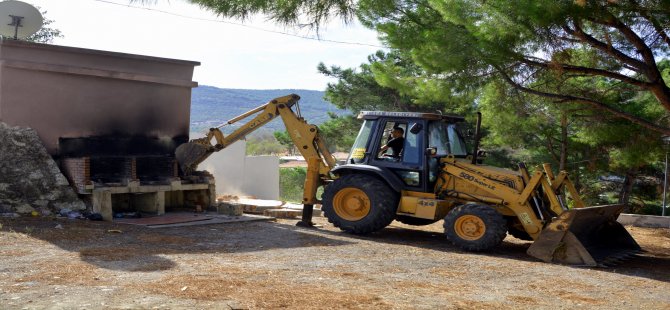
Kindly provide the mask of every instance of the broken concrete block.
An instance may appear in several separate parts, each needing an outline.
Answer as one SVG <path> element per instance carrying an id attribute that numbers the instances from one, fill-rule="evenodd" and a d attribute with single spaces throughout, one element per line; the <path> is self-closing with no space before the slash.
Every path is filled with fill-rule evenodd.
<path id="1" fill-rule="evenodd" d="M 243 210 L 243 205 L 238 204 L 233 202 L 222 202 L 217 205 L 217 213 L 220 214 L 234 216 L 239 216 L 243 215 L 244 211 Z"/>
<path id="2" fill-rule="evenodd" d="M 263 212 L 263 215 L 278 218 L 282 218 L 289 219 L 298 217 L 302 215 L 302 211 L 300 210 L 286 209 L 268 209 Z"/>
<path id="3" fill-rule="evenodd" d="M 303 211 L 303 204 L 287 203 L 282 206 L 282 207 L 287 209 Z M 313 217 L 320 217 L 322 216 L 322 212 L 320 208 L 320 205 L 315 205 L 313 208 Z"/>
<path id="4" fill-rule="evenodd" d="M 264 210 L 276 209 L 280 208 L 284 203 L 283 201 L 273 200 L 254 199 L 246 198 L 240 198 L 228 200 L 223 200 L 228 196 L 221 196 L 217 198 L 219 202 L 232 203 L 237 204 L 241 206 L 244 213 L 257 214 L 264 214 Z"/>

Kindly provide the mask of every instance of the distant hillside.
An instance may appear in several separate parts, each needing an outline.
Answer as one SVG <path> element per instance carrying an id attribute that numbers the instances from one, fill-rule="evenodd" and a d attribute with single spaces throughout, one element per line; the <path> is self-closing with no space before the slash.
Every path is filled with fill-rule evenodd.
<path id="1" fill-rule="evenodd" d="M 333 105 L 323 99 L 324 92 L 320 91 L 293 89 L 267 90 L 226 89 L 209 86 L 200 86 L 192 90 L 191 122 L 191 132 L 204 132 L 209 128 L 220 124 L 265 103 L 274 98 L 294 93 L 301 97 L 299 103 L 302 116 L 309 122 L 315 124 L 320 124 L 328 119 L 327 112 L 333 112 L 339 115 L 346 113 L 346 111 L 338 109 Z M 264 126 L 265 131 L 286 130 L 281 120 L 276 119 Z M 229 132 L 232 128 L 224 126 L 224 132 Z M 244 121 L 237 122 L 240 126 Z"/>

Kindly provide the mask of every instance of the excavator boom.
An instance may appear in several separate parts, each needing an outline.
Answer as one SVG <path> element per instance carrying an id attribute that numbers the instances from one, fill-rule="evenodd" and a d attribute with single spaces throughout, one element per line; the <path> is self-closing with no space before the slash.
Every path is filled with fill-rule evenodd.
<path id="1" fill-rule="evenodd" d="M 269 102 L 242 114 L 216 127 L 210 129 L 206 136 L 202 138 L 192 140 L 187 143 L 180 145 L 175 152 L 176 158 L 184 174 L 189 174 L 195 170 L 199 164 L 208 158 L 211 154 L 220 150 L 239 140 L 243 139 L 246 135 L 261 127 L 279 116 L 278 107 L 281 105 L 289 108 L 298 102 L 300 96 L 293 94 L 273 99 Z M 253 119 L 231 133 L 225 137 L 220 129 L 224 126 L 233 124 L 255 114 L 257 114 Z M 216 144 L 211 144 L 214 138 Z"/>
<path id="2" fill-rule="evenodd" d="M 330 170 L 336 166 L 336 161 L 329 151 L 320 135 L 316 125 L 309 124 L 290 108 L 298 104 L 300 97 L 295 94 L 276 98 L 260 106 L 242 114 L 216 127 L 210 129 L 205 137 L 192 140 L 179 146 L 174 154 L 185 176 L 196 170 L 198 165 L 208 158 L 212 153 L 217 152 L 242 139 L 247 135 L 276 118 L 281 117 L 289 135 L 299 151 L 308 163 L 308 167 L 304 187 L 303 203 L 305 207 L 303 214 L 303 221 L 305 225 L 311 224 L 311 212 L 313 205 L 319 202 L 316 197 L 317 188 L 331 178 Z M 224 126 L 233 124 L 253 116 L 253 118 L 226 136 L 220 129 Z"/>

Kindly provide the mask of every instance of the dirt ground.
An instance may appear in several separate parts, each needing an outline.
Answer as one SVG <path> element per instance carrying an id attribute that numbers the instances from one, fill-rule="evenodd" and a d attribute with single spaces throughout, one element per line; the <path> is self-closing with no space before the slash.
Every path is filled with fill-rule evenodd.
<path id="1" fill-rule="evenodd" d="M 37 218 L 4 219 L 0 220 L 0 303 L 1 309 L 44 308 L 67 309 L 128 308 L 207 308 L 222 309 L 259 308 L 436 309 L 542 308 L 549 309 L 670 309 L 670 229 L 627 228 L 647 252 L 614 268 L 581 268 L 542 263 L 524 254 L 530 243 L 508 237 L 495 253 L 475 254 L 464 252 L 448 244 L 442 235 L 441 222 L 420 228 L 412 228 L 395 222 L 387 228 L 370 236 L 358 237 L 341 233 L 322 218 L 314 218 L 323 228 L 316 230 L 298 228 L 292 220 L 153 229 L 113 223 Z"/>

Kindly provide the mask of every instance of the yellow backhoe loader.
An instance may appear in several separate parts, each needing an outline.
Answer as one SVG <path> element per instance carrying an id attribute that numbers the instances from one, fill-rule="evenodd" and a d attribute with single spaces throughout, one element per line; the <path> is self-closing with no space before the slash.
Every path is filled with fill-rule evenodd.
<path id="1" fill-rule="evenodd" d="M 303 200 L 304 208 L 300 225 L 311 226 L 313 204 L 321 203 L 324 214 L 333 225 L 348 233 L 363 234 L 381 230 L 395 220 L 411 225 L 428 225 L 443 219 L 446 238 L 452 243 L 467 251 L 488 251 L 499 245 L 508 233 L 518 238 L 534 241 L 526 253 L 546 262 L 591 266 L 609 266 L 642 250 L 617 219 L 624 205 L 585 206 L 567 173 L 562 171 L 555 175 L 548 163 L 530 173 L 522 163 L 517 171 L 483 165 L 478 154 L 480 118 L 478 118 L 474 149 L 469 153 L 456 124 L 464 121 L 464 117 L 425 113 L 401 112 L 361 112 L 359 118 L 364 120 L 346 163 L 337 165 L 314 125 L 308 124 L 290 108 L 298 103 L 299 96 L 291 95 L 275 99 L 226 123 L 231 124 L 256 114 L 255 118 L 224 138 L 218 127 L 210 129 L 208 136 L 179 146 L 176 155 L 184 173 L 192 172 L 211 153 L 219 150 L 280 115 L 293 141 L 308 163 Z M 401 131 L 401 148 L 392 149 L 388 147 L 391 131 L 396 139 Z M 316 198 L 316 189 L 324 185 L 324 193 L 321 201 Z"/>

